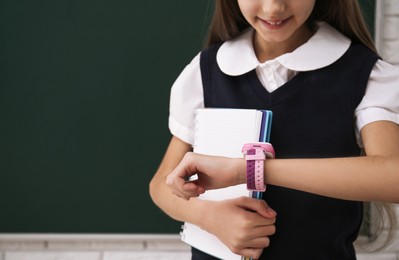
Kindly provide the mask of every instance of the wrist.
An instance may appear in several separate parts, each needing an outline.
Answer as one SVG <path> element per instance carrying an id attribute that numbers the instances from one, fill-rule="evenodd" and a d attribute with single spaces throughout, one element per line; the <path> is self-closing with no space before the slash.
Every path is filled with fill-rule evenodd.
<path id="1" fill-rule="evenodd" d="M 208 219 L 207 218 L 209 212 L 213 212 L 210 208 L 213 203 L 213 201 L 209 200 L 205 200 L 199 199 L 195 198 L 197 199 L 190 199 L 195 205 L 193 208 L 192 214 L 191 221 L 187 221 L 201 228 L 202 229 L 207 230 Z"/>
<path id="2" fill-rule="evenodd" d="M 269 143 L 265 142 L 259 142 L 255 143 L 247 143 L 243 145 L 242 150 L 246 163 L 246 177 L 247 189 L 251 191 L 264 192 L 266 188 L 264 177 L 265 173 L 264 170 L 265 162 L 266 158 L 274 158 L 275 154 L 273 146 Z"/>
<path id="3" fill-rule="evenodd" d="M 235 179 L 232 181 L 234 182 L 233 185 L 243 184 L 246 183 L 246 163 L 245 159 L 241 158 L 237 158 L 236 160 L 235 158 Z"/>

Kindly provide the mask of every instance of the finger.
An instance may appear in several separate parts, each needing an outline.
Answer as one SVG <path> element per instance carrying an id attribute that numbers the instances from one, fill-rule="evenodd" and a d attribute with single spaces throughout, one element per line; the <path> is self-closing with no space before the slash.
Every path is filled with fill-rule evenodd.
<path id="1" fill-rule="evenodd" d="M 277 214 L 264 200 L 254 199 L 255 200 L 254 205 L 256 207 L 255 211 L 262 216 L 268 218 L 274 218 L 278 215 Z"/>
<path id="2" fill-rule="evenodd" d="M 192 182 L 188 182 L 183 185 L 182 190 L 187 195 L 196 197 L 203 193 L 204 193 L 204 188 L 203 188 L 197 184 Z"/>
<path id="3" fill-rule="evenodd" d="M 265 207 L 261 207 L 257 208 L 256 212 L 266 218 L 274 218 L 278 215 L 277 214 L 273 209 L 266 205 Z"/>
<path id="4" fill-rule="evenodd" d="M 275 222 L 276 222 L 276 218 L 274 216 L 273 218 L 267 217 L 262 216 L 256 212 L 249 212 L 254 215 L 250 216 L 253 218 L 251 220 L 253 224 L 252 228 L 259 228 L 261 232 L 262 228 L 267 228 L 271 229 L 270 226 L 274 226 Z"/>
<path id="5" fill-rule="evenodd" d="M 180 193 L 179 184 L 179 180 L 175 180 L 175 178 L 173 174 L 169 174 L 166 179 L 166 183 L 167 185 L 175 195 L 180 195 L 181 191 Z"/>
<path id="6" fill-rule="evenodd" d="M 276 232 L 276 228 L 274 224 L 270 225 L 260 226 L 254 228 L 248 233 L 248 237 L 247 240 L 249 241 L 252 239 L 262 238 L 271 236 L 275 234 Z"/>
<path id="7" fill-rule="evenodd" d="M 263 248 L 245 248 L 241 250 L 240 250 L 239 254 L 250 259 L 259 259 L 263 251 Z"/>
<path id="8" fill-rule="evenodd" d="M 173 193 L 172 194 L 183 199 L 188 200 L 189 200 L 190 197 L 184 193 L 176 189 L 171 188 L 171 190 L 169 190 Z"/>
<path id="9" fill-rule="evenodd" d="M 239 204 L 244 208 L 248 209 L 248 210 L 256 212 L 260 215 L 266 218 L 275 218 L 277 214 L 273 209 L 269 207 L 267 203 L 263 200 L 261 200 L 253 198 L 245 197 L 241 197 L 239 200 Z"/>
<path id="10" fill-rule="evenodd" d="M 183 198 L 187 200 L 192 197 L 197 197 L 201 194 L 204 193 L 204 189 L 196 184 L 197 183 L 187 182 L 178 177 L 173 173 L 169 175 L 168 174 L 166 182 L 173 194 L 179 197 Z"/>
<path id="11" fill-rule="evenodd" d="M 244 244 L 244 248 L 259 249 L 263 249 L 269 246 L 270 245 L 270 241 L 269 237 L 265 236 L 256 238 L 253 239 L 248 241 Z"/>
<path id="12" fill-rule="evenodd" d="M 267 224 L 269 225 L 254 226 L 245 229 L 241 234 L 237 243 L 238 245 L 239 243 L 242 247 L 252 247 L 256 248 L 260 247 L 264 247 L 268 246 L 269 242 L 269 237 L 275 234 L 276 230 L 276 228 L 274 224 Z M 266 218 L 260 217 L 264 220 Z"/>
<path id="13" fill-rule="evenodd" d="M 166 181 L 167 185 L 172 188 L 178 188 L 183 186 L 186 182 L 183 178 L 178 175 L 178 171 L 175 169 L 172 173 L 167 176 Z"/>
<path id="14" fill-rule="evenodd" d="M 179 184 L 179 180 L 176 180 L 172 173 L 171 174 L 167 176 L 166 183 L 167 185 L 170 189 L 173 194 L 179 197 L 183 198 L 187 200 L 189 199 L 189 196 L 185 194 L 182 190 L 182 186 L 184 185 L 184 181 L 182 184 Z"/>

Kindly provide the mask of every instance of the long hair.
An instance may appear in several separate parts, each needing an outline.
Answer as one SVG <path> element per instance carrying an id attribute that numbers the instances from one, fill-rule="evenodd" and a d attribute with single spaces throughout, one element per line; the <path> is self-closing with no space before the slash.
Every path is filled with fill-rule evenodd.
<path id="1" fill-rule="evenodd" d="M 243 16 L 236 0 L 215 0 L 215 5 L 214 14 L 212 19 L 210 25 L 206 46 L 209 46 L 215 43 L 223 42 L 231 39 L 237 36 L 240 32 L 249 27 L 249 25 L 246 20 Z"/>
<path id="2" fill-rule="evenodd" d="M 373 40 L 369 32 L 357 0 L 316 0 L 315 6 L 307 22 L 306 22 L 310 29 L 314 31 L 317 27 L 315 22 L 322 21 L 326 22 L 335 28 L 354 42 L 363 44 L 376 53 L 377 53 Z M 239 7 L 237 0 L 215 0 L 215 5 L 214 14 L 210 24 L 206 47 L 208 47 L 213 44 L 223 42 L 231 39 L 237 36 L 244 30 L 250 26 L 242 14 Z M 391 203 L 372 202 L 370 207 L 374 209 L 372 218 L 369 218 L 370 214 L 366 214 L 364 222 L 365 226 L 377 227 L 370 235 L 370 239 L 376 239 L 381 233 L 385 225 L 385 221 L 389 223 L 390 228 L 384 242 L 380 243 L 376 250 L 382 249 L 385 246 L 392 240 L 395 228 L 397 224 L 394 210 Z"/>
<path id="3" fill-rule="evenodd" d="M 359 5 L 358 0 L 316 0 L 315 7 L 311 15 L 309 22 L 316 21 L 325 21 L 331 25 L 354 42 L 361 43 L 365 45 L 369 48 L 375 52 L 377 52 L 372 38 L 367 27 Z"/>
<path id="4" fill-rule="evenodd" d="M 316 0 L 315 6 L 313 11 L 307 22 L 308 26 L 313 31 L 316 27 L 315 22 L 320 21 L 324 21 L 328 23 L 353 41 L 362 43 L 375 52 L 377 52 L 371 36 L 365 22 L 357 0 Z M 215 43 L 226 41 L 235 37 L 241 32 L 250 26 L 243 16 L 236 0 L 215 0 L 215 7 L 213 17 L 211 21 L 206 45 L 207 47 Z"/>

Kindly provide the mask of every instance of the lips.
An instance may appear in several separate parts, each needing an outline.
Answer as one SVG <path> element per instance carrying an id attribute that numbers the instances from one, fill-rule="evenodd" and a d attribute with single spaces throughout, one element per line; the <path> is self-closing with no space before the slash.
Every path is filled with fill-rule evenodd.
<path id="1" fill-rule="evenodd" d="M 270 24 L 271 25 L 275 26 L 280 25 L 283 21 L 282 20 L 276 21 L 263 20 L 265 21 L 265 22 Z"/>
<path id="2" fill-rule="evenodd" d="M 290 18 L 285 18 L 287 19 L 260 19 L 265 26 L 270 29 L 278 29 L 285 25 L 289 19 Z"/>

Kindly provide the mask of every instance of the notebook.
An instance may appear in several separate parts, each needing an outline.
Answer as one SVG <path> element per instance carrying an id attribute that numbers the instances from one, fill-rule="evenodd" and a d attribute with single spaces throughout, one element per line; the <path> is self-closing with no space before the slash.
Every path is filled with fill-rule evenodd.
<path id="1" fill-rule="evenodd" d="M 270 134 L 271 112 L 252 109 L 235 109 L 213 108 L 206 108 L 196 110 L 195 140 L 193 148 L 194 152 L 209 155 L 222 156 L 234 158 L 242 158 L 241 149 L 244 143 L 263 141 L 268 141 Z M 241 259 L 241 256 L 234 254 L 215 236 L 190 223 L 185 222 L 182 227 L 181 236 L 181 240 L 202 251 L 219 258 L 224 259 Z M 254 196 L 248 192 L 245 184 L 225 188 L 207 191 L 199 197 L 199 199 L 216 200 L 222 200 L 245 196 Z"/>

